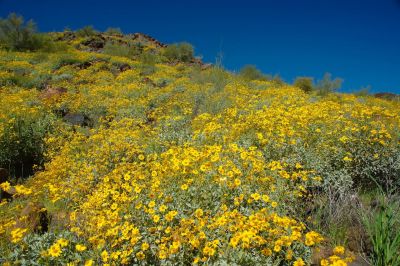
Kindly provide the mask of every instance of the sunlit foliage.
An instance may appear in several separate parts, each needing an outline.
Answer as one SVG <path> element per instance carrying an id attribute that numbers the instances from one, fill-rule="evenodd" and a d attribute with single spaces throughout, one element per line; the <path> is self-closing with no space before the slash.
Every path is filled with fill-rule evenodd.
<path id="1" fill-rule="evenodd" d="M 12 201 L 3 200 L 0 207 L 0 262 L 11 263 L 18 261 L 52 265 L 133 265 L 221 264 L 226 265 L 309 265 L 313 250 L 325 240 L 322 234 L 311 229 L 303 208 L 313 190 L 339 193 L 354 186 L 375 186 L 376 181 L 382 186 L 399 187 L 399 165 L 388 160 L 399 154 L 399 102 L 342 94 L 330 94 L 324 97 L 304 91 L 296 87 L 269 81 L 242 79 L 217 68 L 203 69 L 178 62 L 173 65 L 160 63 L 159 57 L 150 53 L 136 60 L 109 54 L 72 50 L 67 53 L 36 54 L 0 51 L 1 110 L 0 115 L 0 145 L 6 153 L 0 163 L 3 168 L 18 161 L 24 153 L 36 153 L 41 156 L 33 176 L 18 183 L 11 180 L 0 184 L 4 192 L 15 192 Z M 30 89 L 7 82 L 16 75 L 31 79 L 48 73 L 45 88 L 65 88 L 62 93 L 46 96 L 46 89 L 34 87 Z M 28 204 L 35 204 L 50 217 L 47 232 L 38 233 L 24 209 Z M 337 246 L 329 257 L 321 261 L 321 265 L 344 265 L 352 259 L 343 246 Z M 84 124 L 70 123 L 65 114 L 78 114 L 89 121 Z M 192 49 L 178 58 L 189 62 Z M 151 67 L 151 71 L 143 71 L 143 65 Z"/>

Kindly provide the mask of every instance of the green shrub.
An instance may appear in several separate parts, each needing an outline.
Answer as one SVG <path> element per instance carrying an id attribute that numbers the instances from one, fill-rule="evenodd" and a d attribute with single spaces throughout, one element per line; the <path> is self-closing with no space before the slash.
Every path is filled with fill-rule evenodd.
<path id="1" fill-rule="evenodd" d="M 41 165 L 44 159 L 44 139 L 47 133 L 51 131 L 55 118 L 51 115 L 43 114 L 38 117 L 30 119 L 16 115 L 12 118 L 14 123 L 5 129 L 0 139 L 0 147 L 1 151 L 0 158 L 0 167 L 6 168 L 10 170 L 12 176 L 19 176 L 24 177 L 31 174 L 32 169 L 31 168 L 34 164 Z"/>
<path id="2" fill-rule="evenodd" d="M 314 78 L 310 77 L 297 77 L 295 80 L 293 85 L 299 88 L 305 92 L 308 93 L 314 90 Z"/>
<path id="3" fill-rule="evenodd" d="M 255 80 L 266 80 L 266 76 L 258 69 L 253 65 L 244 65 L 246 66 L 242 67 L 239 73 L 239 76 L 248 81 Z"/>
<path id="4" fill-rule="evenodd" d="M 1 46 L 7 49 L 21 51 L 33 50 L 37 50 L 41 48 L 43 44 L 43 40 L 37 33 L 37 29 L 35 23 L 31 20 L 25 23 L 24 18 L 12 12 L 7 19 L 0 19 L 0 42 Z"/>
<path id="5" fill-rule="evenodd" d="M 41 34 L 37 34 L 38 43 L 40 44 L 39 47 L 40 47 L 39 50 L 43 52 L 49 53 L 64 52 L 68 50 L 69 48 L 69 46 L 64 42 L 59 42 L 61 41 L 56 42 L 51 39 L 51 37 L 46 34 L 42 33 Z"/>
<path id="6" fill-rule="evenodd" d="M 154 66 L 157 62 L 157 56 L 155 54 L 147 52 L 140 54 L 140 62 L 145 65 L 152 65 Z"/>
<path id="7" fill-rule="evenodd" d="M 164 56 L 170 61 L 174 62 L 178 61 L 185 62 L 190 62 L 194 57 L 194 49 L 193 47 L 190 43 L 184 42 L 181 43 L 173 44 L 167 46 L 164 51 Z"/>
<path id="8" fill-rule="evenodd" d="M 88 25 L 90 26 L 86 26 L 76 31 L 77 36 L 82 37 L 90 37 L 95 35 L 98 34 L 98 30 L 97 32 L 93 27 L 94 26 Z"/>

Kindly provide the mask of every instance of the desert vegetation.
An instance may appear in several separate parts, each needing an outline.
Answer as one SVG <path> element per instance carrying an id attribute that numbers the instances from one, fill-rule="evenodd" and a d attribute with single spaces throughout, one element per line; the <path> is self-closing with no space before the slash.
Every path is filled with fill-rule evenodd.
<path id="1" fill-rule="evenodd" d="M 88 27 L 75 31 L 36 33 L 31 23 L 24 25 L 21 17 L 13 15 L 0 22 L 0 180 L 1 195 L 0 212 L 0 263 L 4 265 L 308 265 L 350 265 L 354 261 L 368 265 L 400 265 L 400 218 L 399 214 L 400 160 L 400 102 L 394 98 L 385 99 L 366 94 L 360 95 L 337 93 L 342 81 L 327 74 L 316 83 L 311 77 L 300 77 L 291 85 L 274 76 L 265 75 L 254 66 L 246 66 L 237 74 L 225 70 L 221 64 L 207 65 L 196 59 L 193 46 L 187 43 L 165 45 L 143 34 L 123 34 L 115 28 L 103 33 Z M 53 48 L 45 49 L 31 40 L 42 35 Z M 16 21 L 27 37 L 14 39 Z"/>

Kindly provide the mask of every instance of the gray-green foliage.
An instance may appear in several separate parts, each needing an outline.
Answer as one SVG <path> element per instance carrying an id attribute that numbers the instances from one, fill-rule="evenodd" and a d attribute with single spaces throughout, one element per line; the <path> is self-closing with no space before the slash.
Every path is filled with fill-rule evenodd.
<path id="1" fill-rule="evenodd" d="M 343 79 L 339 78 L 332 79 L 332 75 L 329 73 L 325 73 L 322 79 L 318 81 L 315 87 L 319 94 L 324 95 L 334 92 L 340 89 L 342 85 Z"/>
<path id="2" fill-rule="evenodd" d="M 0 255 L 4 256 L 0 259 L 0 263 L 7 261 L 11 261 L 19 265 L 25 266 L 32 265 L 64 265 L 68 262 L 73 261 L 78 261 L 83 262 L 89 258 L 93 258 L 93 254 L 88 251 L 79 253 L 75 249 L 75 244 L 84 244 L 74 235 L 68 232 L 61 232 L 57 234 L 53 233 L 46 233 L 41 235 L 37 234 L 30 234 L 23 239 L 24 245 L 15 245 L 10 253 L 4 254 L 0 251 Z M 62 252 L 60 257 L 55 258 L 41 255 L 45 252 L 60 238 L 68 240 L 67 246 L 62 248 Z"/>
<path id="3" fill-rule="evenodd" d="M 345 167 L 349 172 L 354 183 L 357 187 L 361 187 L 365 189 L 373 189 L 379 187 L 383 189 L 386 192 L 392 189 L 400 190 L 400 145 L 395 145 L 388 147 L 376 143 L 368 145 L 356 142 L 350 142 L 343 146 L 344 152 L 352 153 L 353 161 Z M 362 134 L 360 139 L 364 138 Z"/>

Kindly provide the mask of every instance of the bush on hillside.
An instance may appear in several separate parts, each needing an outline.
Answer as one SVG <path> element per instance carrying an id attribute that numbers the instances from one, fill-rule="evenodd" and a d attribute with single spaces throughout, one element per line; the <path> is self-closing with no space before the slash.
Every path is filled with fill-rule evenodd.
<path id="1" fill-rule="evenodd" d="M 190 62 L 194 57 L 194 50 L 193 46 L 189 43 L 185 42 L 181 42 L 183 43 L 172 44 L 166 47 L 164 51 L 164 56 L 170 61 L 175 61 Z"/>
<path id="2" fill-rule="evenodd" d="M 239 73 L 240 76 L 244 79 L 248 81 L 253 80 L 265 80 L 266 78 L 264 74 L 258 69 L 253 65 L 244 65 L 246 66 L 242 67 Z"/>
<path id="3" fill-rule="evenodd" d="M 316 85 L 316 90 L 322 95 L 326 95 L 326 94 L 334 92 L 340 89 L 342 85 L 343 79 L 339 78 L 332 79 L 332 77 L 331 73 L 325 73 L 322 79 L 318 81 L 318 82 Z"/>
<path id="4" fill-rule="evenodd" d="M 84 27 L 76 31 L 76 34 L 80 37 L 90 37 L 96 35 L 98 32 L 99 31 L 95 30 L 93 26 L 89 25 L 88 26 L 84 26 Z"/>
<path id="5" fill-rule="evenodd" d="M 121 44 L 117 44 L 113 42 L 110 41 L 105 44 L 103 51 L 106 54 L 114 56 L 126 57 L 131 58 L 139 56 L 142 52 L 143 48 L 139 45 L 134 44 L 134 45 L 129 44 L 125 45 Z"/>
<path id="6" fill-rule="evenodd" d="M 43 40 L 37 33 L 37 29 L 35 24 L 32 20 L 25 22 L 23 17 L 16 14 L 12 13 L 5 19 L 0 19 L 0 42 L 1 46 L 7 49 L 11 50 L 22 51 L 33 50 L 37 50 L 41 48 L 43 44 Z"/>
<path id="7" fill-rule="evenodd" d="M 12 13 L 5 19 L 0 19 L 0 47 L 10 50 L 19 51 L 35 51 L 40 50 L 44 52 L 49 52 L 66 51 L 67 47 L 65 43 L 60 42 L 56 43 L 46 34 L 38 33 L 37 31 L 36 24 L 31 20 L 25 22 L 23 17 L 16 14 Z"/>
<path id="8" fill-rule="evenodd" d="M 22 90 L 15 93 L 2 93 L 0 103 L 1 105 L 0 110 L 2 114 L 0 121 L 2 128 L 0 136 L 0 150 L 2 151 L 0 155 L 0 167 L 8 169 L 12 176 L 23 177 L 33 174 L 32 169 L 34 164 L 39 165 L 43 163 L 44 159 L 44 152 L 45 148 L 44 141 L 46 135 L 53 128 L 55 116 L 37 103 L 37 98 L 39 94 L 36 90 Z"/>
<path id="9" fill-rule="evenodd" d="M 305 92 L 308 93 L 314 90 L 314 78 L 310 77 L 297 77 L 295 80 L 293 85 L 299 88 Z"/>

